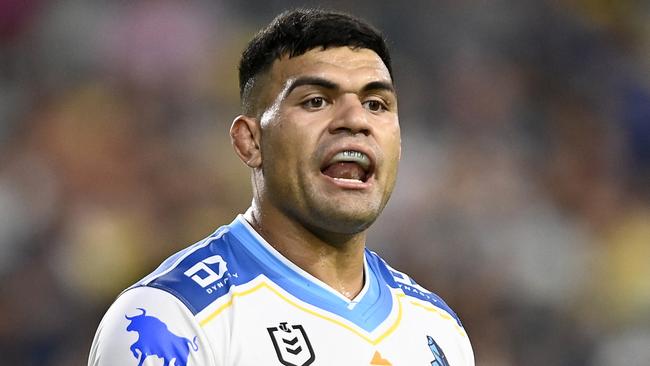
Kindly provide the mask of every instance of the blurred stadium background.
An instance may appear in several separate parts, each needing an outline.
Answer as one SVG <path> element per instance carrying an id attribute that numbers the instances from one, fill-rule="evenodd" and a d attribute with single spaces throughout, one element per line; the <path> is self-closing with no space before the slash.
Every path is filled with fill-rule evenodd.
<path id="1" fill-rule="evenodd" d="M 1 0 L 0 9 L 0 357 L 5 365 L 85 365 L 91 339 L 102 314 L 119 291 L 155 268 L 164 257 L 200 239 L 247 207 L 250 199 L 249 174 L 232 152 L 226 130 L 239 109 L 235 66 L 242 48 L 254 31 L 283 9 L 299 5 L 318 5 L 354 12 L 384 30 L 392 46 L 403 133 L 404 154 L 396 191 L 382 218 L 373 228 L 369 245 L 425 286 L 438 292 L 460 314 L 473 341 L 478 366 L 650 365 L 650 3 L 646 1 L 530 1 L 365 1 L 295 2 L 277 0 L 251 1 L 167 1 Z"/>

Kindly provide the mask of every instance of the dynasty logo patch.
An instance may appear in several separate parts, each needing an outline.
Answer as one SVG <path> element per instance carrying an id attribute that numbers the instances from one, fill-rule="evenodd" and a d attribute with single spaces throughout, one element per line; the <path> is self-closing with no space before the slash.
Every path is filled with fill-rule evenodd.
<path id="1" fill-rule="evenodd" d="M 281 322 L 278 327 L 271 327 L 267 328 L 269 334 L 276 352 L 278 359 L 282 365 L 289 366 L 306 366 L 312 364 L 315 359 L 315 354 L 305 331 L 302 325 L 287 325 L 287 322 Z"/>

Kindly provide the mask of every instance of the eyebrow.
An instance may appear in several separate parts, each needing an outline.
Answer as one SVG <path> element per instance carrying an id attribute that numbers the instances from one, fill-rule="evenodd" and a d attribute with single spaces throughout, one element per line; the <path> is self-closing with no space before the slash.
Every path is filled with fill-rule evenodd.
<path id="1" fill-rule="evenodd" d="M 384 90 L 395 94 L 395 90 L 392 84 L 392 83 L 387 82 L 383 81 L 374 81 L 367 84 L 363 87 L 362 91 L 365 92 L 376 90 Z"/>
<path id="2" fill-rule="evenodd" d="M 296 88 L 307 85 L 316 86 L 331 90 L 337 90 L 341 88 L 338 84 L 324 78 L 312 76 L 304 76 L 293 80 L 286 88 L 285 97 L 289 95 Z M 365 85 L 361 90 L 362 92 L 366 92 L 374 90 L 385 90 L 395 94 L 394 86 L 390 83 L 385 81 L 374 81 Z"/>
<path id="3" fill-rule="evenodd" d="M 310 76 L 303 76 L 305 77 L 300 77 L 291 81 L 285 92 L 285 97 L 289 95 L 295 89 L 301 86 L 309 85 L 314 86 L 319 86 L 323 88 L 332 90 L 336 90 L 341 89 L 339 85 L 329 80 L 323 78 Z"/>

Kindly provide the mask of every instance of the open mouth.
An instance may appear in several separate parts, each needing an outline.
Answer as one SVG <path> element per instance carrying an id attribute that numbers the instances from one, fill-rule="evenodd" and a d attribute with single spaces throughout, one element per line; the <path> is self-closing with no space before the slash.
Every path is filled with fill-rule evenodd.
<path id="1" fill-rule="evenodd" d="M 367 182 L 372 175 L 372 166 L 370 158 L 365 153 L 354 150 L 345 150 L 335 154 L 321 169 L 321 172 L 325 175 L 337 180 L 358 183 L 362 183 Z"/>

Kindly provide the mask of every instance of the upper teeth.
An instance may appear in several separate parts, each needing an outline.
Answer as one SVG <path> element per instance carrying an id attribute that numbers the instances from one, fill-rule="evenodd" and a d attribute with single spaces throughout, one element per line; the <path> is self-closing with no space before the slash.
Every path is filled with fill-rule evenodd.
<path id="1" fill-rule="evenodd" d="M 367 155 L 361 152 L 357 151 L 350 150 L 346 150 L 338 153 L 332 157 L 331 164 L 339 162 L 354 162 L 359 164 L 364 170 L 368 169 L 370 165 L 370 161 Z"/>

